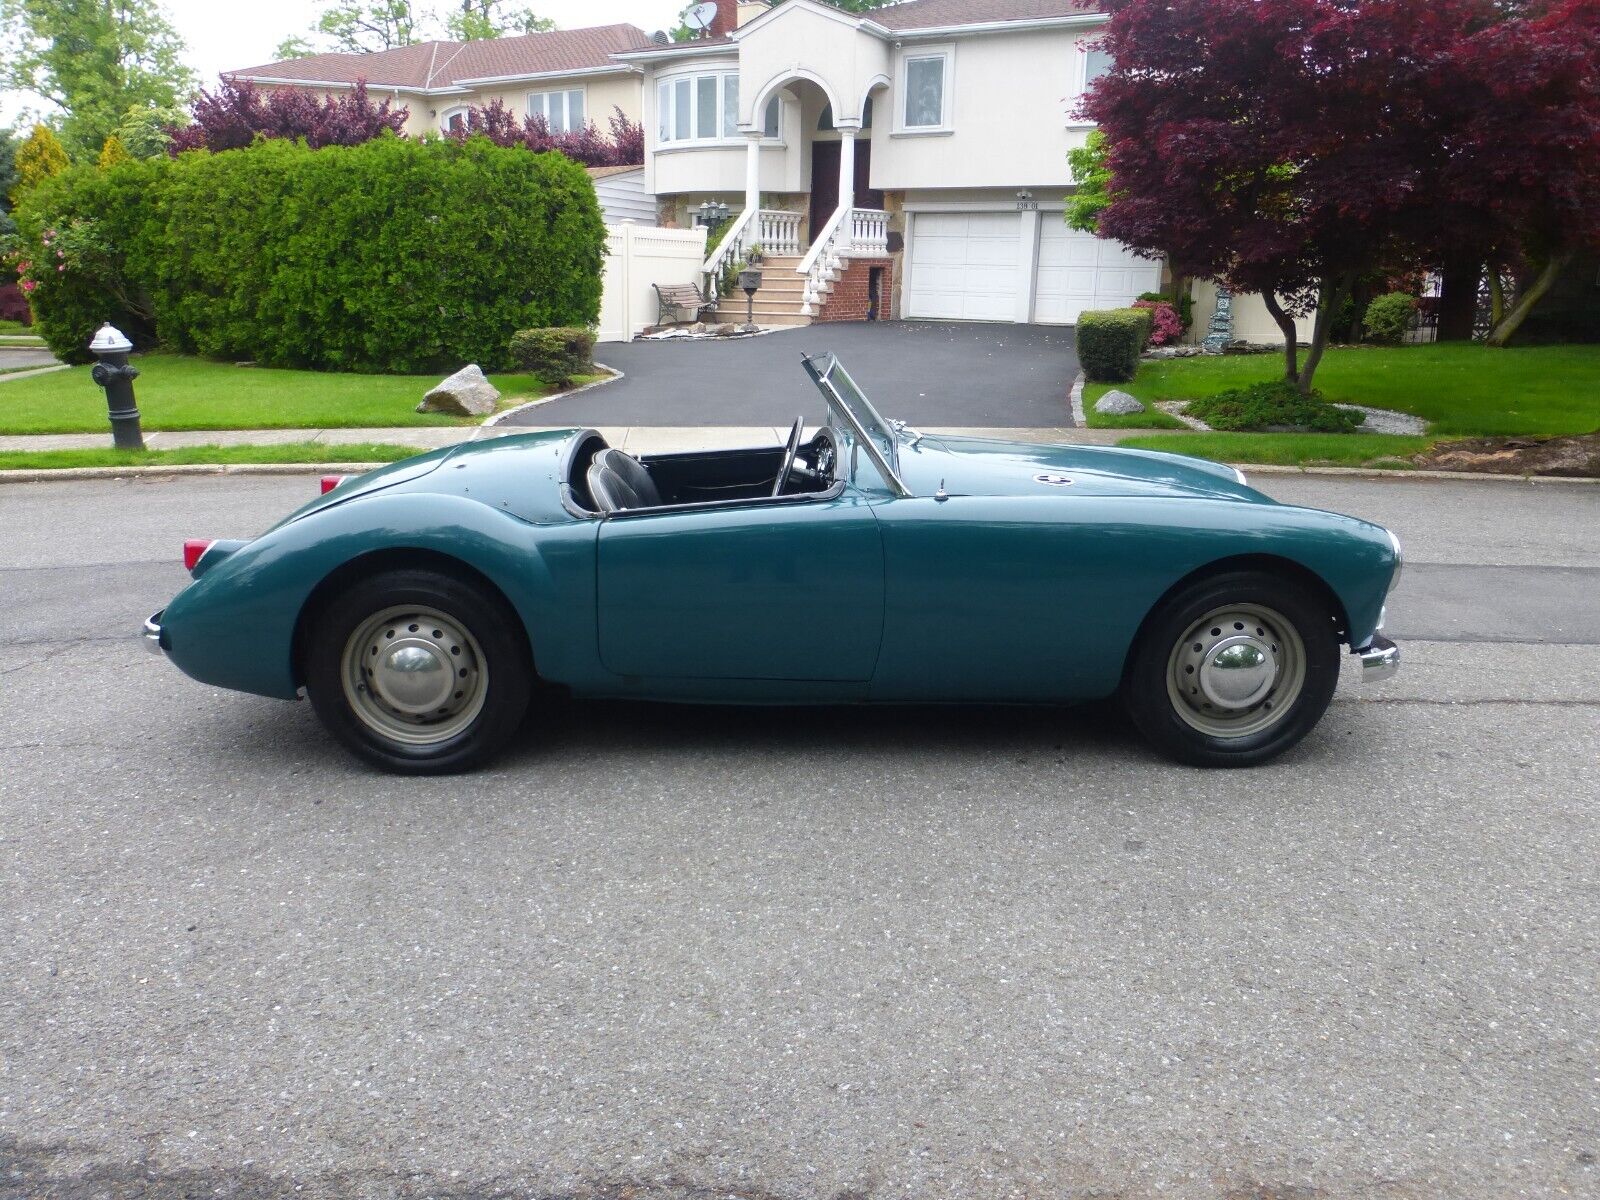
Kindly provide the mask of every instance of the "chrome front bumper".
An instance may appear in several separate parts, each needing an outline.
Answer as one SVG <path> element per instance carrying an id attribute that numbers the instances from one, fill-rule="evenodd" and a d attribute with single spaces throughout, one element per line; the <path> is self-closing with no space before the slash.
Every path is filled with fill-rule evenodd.
<path id="1" fill-rule="evenodd" d="M 1400 663 L 1400 649 L 1394 642 L 1380 635 L 1375 635 L 1370 645 L 1365 649 L 1356 652 L 1361 664 L 1361 679 L 1363 683 L 1380 681 L 1392 677 L 1397 673 Z"/>
<path id="2" fill-rule="evenodd" d="M 142 637 L 145 647 L 151 652 L 158 655 L 165 653 L 161 643 L 162 628 L 160 620 L 164 613 L 162 609 L 144 622 L 142 633 Z"/>

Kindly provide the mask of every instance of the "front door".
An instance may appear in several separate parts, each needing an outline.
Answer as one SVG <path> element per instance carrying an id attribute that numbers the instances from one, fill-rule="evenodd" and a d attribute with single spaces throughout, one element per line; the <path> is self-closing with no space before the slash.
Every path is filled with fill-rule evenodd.
<path id="1" fill-rule="evenodd" d="M 817 141 L 812 147 L 811 203 L 810 208 L 810 240 L 814 241 L 838 206 L 839 192 L 840 143 L 836 141 Z M 854 175 L 855 207 L 881 210 L 883 200 L 882 192 L 871 189 L 868 185 L 870 180 L 871 141 L 864 137 L 858 139 L 855 146 Z"/>
<path id="2" fill-rule="evenodd" d="M 882 543 L 872 508 L 853 490 L 836 499 L 726 507 L 611 517 L 602 522 L 598 540 L 598 635 L 601 662 L 608 671 L 629 677 L 860 681 L 871 678 L 882 636 L 884 585 Z"/>

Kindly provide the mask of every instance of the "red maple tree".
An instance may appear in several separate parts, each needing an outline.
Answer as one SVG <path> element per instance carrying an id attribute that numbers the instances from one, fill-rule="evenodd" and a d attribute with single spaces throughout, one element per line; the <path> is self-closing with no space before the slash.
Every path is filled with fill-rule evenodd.
<path id="1" fill-rule="evenodd" d="M 1572 199 L 1599 176 L 1593 45 L 1597 0 L 1521 5 L 1485 0 L 1097 0 L 1110 17 L 1102 41 L 1115 66 L 1092 87 L 1081 108 L 1107 135 L 1110 202 L 1099 216 L 1099 232 L 1142 250 L 1169 255 L 1175 269 L 1260 294 L 1285 336 L 1285 376 L 1308 392 L 1334 320 L 1360 276 L 1435 265 L 1449 249 L 1468 244 L 1487 258 L 1507 261 L 1538 227 L 1565 244 L 1594 236 Z M 1316 307 L 1311 348 L 1298 362 L 1293 317 Z M 1551 157 L 1572 155 L 1551 180 Z"/>

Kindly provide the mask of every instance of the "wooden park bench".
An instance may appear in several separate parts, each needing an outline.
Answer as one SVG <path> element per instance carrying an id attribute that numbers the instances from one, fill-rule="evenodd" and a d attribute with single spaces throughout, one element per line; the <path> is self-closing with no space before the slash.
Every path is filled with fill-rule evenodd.
<path id="1" fill-rule="evenodd" d="M 670 323 L 665 319 L 670 312 L 685 311 L 692 313 L 690 321 L 700 321 L 702 313 L 717 306 L 717 299 L 705 297 L 696 286 L 691 284 L 665 286 L 654 283 L 654 289 L 658 296 L 658 325 Z"/>

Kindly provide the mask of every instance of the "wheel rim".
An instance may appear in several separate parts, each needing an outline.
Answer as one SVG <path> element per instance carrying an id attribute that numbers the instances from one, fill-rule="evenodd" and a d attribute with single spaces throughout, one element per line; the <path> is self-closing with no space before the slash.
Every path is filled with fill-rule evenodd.
<path id="1" fill-rule="evenodd" d="M 368 727 L 389 740 L 421 748 L 447 742 L 471 726 L 481 712 L 487 692 L 488 668 L 477 640 L 460 622 L 433 608 L 402 606 L 379 611 L 358 626 L 346 642 L 340 667 L 345 696 L 354 714 Z"/>
<path id="2" fill-rule="evenodd" d="M 1242 738 L 1261 732 L 1287 718 L 1305 683 L 1306 655 L 1302 638 L 1290 620 L 1271 608 L 1253 604 L 1229 604 L 1198 619 L 1172 648 L 1167 675 L 1168 694 L 1177 716 L 1201 733 L 1218 738 Z"/>

